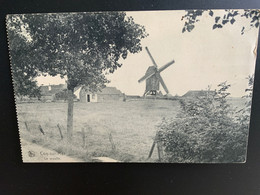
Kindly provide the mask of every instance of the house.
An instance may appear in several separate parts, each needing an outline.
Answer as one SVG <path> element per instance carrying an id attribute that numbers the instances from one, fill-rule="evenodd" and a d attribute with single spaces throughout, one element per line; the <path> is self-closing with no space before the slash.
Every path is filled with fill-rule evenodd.
<path id="1" fill-rule="evenodd" d="M 214 91 L 204 90 L 191 90 L 189 91 L 181 97 L 186 98 L 195 98 L 204 97 L 208 97 L 209 95 L 213 95 L 217 92 Z"/>
<path id="2" fill-rule="evenodd" d="M 96 93 L 92 93 L 87 91 L 82 88 L 81 89 L 79 93 L 79 98 L 80 102 L 86 103 L 87 102 L 97 102 L 97 95 Z"/>
<path id="3" fill-rule="evenodd" d="M 65 89 L 66 89 L 66 85 L 64 84 L 61 84 L 57 85 L 53 85 L 43 86 L 45 85 L 40 86 L 41 96 L 41 100 L 45 102 L 52 101 L 56 100 L 55 99 L 55 95 Z"/>
<path id="4" fill-rule="evenodd" d="M 125 95 L 119 90 L 114 87 L 106 87 L 104 88 L 100 91 L 93 93 L 87 90 L 83 87 L 80 87 L 76 89 L 74 93 L 76 95 L 80 102 L 86 103 L 87 102 L 100 102 L 119 101 L 123 101 Z"/>

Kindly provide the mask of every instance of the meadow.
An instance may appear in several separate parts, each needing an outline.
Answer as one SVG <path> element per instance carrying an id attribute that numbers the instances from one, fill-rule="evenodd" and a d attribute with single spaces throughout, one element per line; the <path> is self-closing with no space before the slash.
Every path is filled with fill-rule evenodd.
<path id="1" fill-rule="evenodd" d="M 66 124 L 67 104 L 54 102 L 50 103 L 27 103 L 17 104 L 18 119 L 21 138 L 31 142 L 36 143 L 45 147 L 56 151 L 65 153 L 70 156 L 80 158 L 90 162 L 91 157 L 96 156 L 105 156 L 113 158 L 120 161 L 135 162 L 142 162 L 146 161 L 154 139 L 157 130 L 156 126 L 161 122 L 162 118 L 175 117 L 179 110 L 179 101 L 156 100 L 148 99 L 146 100 L 141 100 L 122 102 L 121 101 L 97 103 L 85 103 L 75 102 L 74 107 L 74 127 L 73 142 L 70 148 L 66 148 L 65 138 L 62 141 L 56 124 L 60 124 L 63 136 L 66 137 Z M 158 157 L 156 149 L 150 161 L 156 161 Z M 86 135 L 85 144 L 83 148 L 82 127 Z M 114 151 L 112 148 L 112 144 L 108 137 L 110 133 L 112 136 L 112 141 L 116 148 Z M 38 127 L 40 124 L 44 131 L 45 135 L 40 132 Z M 26 128 L 25 122 L 26 122 L 29 132 Z"/>
<path id="2" fill-rule="evenodd" d="M 93 103 L 85 103 L 75 102 L 74 107 L 74 122 L 73 141 L 70 145 L 66 141 L 67 104 L 54 102 L 48 103 L 25 103 L 17 104 L 18 121 L 21 139 L 28 141 L 56 151 L 60 153 L 64 153 L 69 156 L 78 158 L 88 162 L 94 157 L 98 157 L 103 156 L 108 157 L 125 162 L 153 162 L 158 160 L 158 156 L 155 148 L 151 159 L 147 160 L 147 158 L 155 137 L 157 129 L 157 125 L 160 124 L 163 118 L 175 118 L 180 110 L 179 100 L 167 100 L 139 99 L 125 102 L 121 101 Z M 227 99 L 233 107 L 239 109 L 243 107 L 245 100 L 240 98 Z M 64 138 L 62 140 L 57 125 L 59 124 Z M 41 125 L 45 135 L 40 132 L 39 125 Z M 83 139 L 82 129 L 84 130 L 85 138 L 85 145 Z"/>

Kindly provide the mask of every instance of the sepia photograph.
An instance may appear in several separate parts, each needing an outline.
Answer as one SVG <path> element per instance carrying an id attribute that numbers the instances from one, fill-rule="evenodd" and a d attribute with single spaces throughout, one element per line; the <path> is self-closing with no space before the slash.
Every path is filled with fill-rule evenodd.
<path id="1" fill-rule="evenodd" d="M 90 12 L 68 13 L 8 14 L 6 19 L 9 53 L 22 157 L 24 163 L 98 162 L 111 163 L 240 163 L 246 163 L 250 119 L 260 18 L 260 10 L 243 9 L 237 10 L 228 9 L 224 10 L 201 10 Z"/>

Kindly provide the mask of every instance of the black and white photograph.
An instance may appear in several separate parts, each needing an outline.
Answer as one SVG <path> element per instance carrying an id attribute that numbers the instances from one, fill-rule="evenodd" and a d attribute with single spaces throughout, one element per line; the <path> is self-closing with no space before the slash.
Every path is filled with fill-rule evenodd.
<path id="1" fill-rule="evenodd" d="M 6 18 L 10 62 L 23 163 L 89 162 L 120 163 L 246 163 L 249 129 L 260 18 L 260 10 L 246 9 L 233 10 L 233 9 L 212 10 L 142 11 L 127 11 L 21 14 L 9 14 Z"/>

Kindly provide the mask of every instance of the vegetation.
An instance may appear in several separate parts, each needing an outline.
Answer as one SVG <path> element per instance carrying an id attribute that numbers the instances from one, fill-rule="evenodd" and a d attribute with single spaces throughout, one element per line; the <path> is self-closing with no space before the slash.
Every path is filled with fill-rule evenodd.
<path id="1" fill-rule="evenodd" d="M 242 17 L 250 20 L 250 28 L 258 28 L 259 26 L 260 11 L 258 10 L 254 10 L 246 9 L 242 11 L 238 10 L 232 10 L 226 9 L 224 13 L 224 15 L 216 15 L 213 10 L 187 10 L 185 15 L 181 19 L 185 21 L 184 26 L 182 30 L 183 34 L 185 32 L 191 32 L 195 27 L 195 23 L 199 22 L 200 20 L 199 18 L 204 14 L 208 14 L 214 21 L 214 25 L 213 23 L 212 29 L 222 28 L 226 25 L 229 24 L 233 25 L 238 17 Z M 241 30 L 241 34 L 244 34 L 246 27 L 242 25 Z"/>
<path id="2" fill-rule="evenodd" d="M 10 22 L 7 23 L 8 30 L 9 44 L 9 48 L 12 65 L 12 75 L 13 81 L 14 91 L 16 98 L 23 98 L 23 96 L 36 97 L 40 98 L 41 94 L 40 93 L 40 87 L 38 87 L 35 78 L 40 75 L 37 73 L 35 65 L 36 59 L 31 57 L 34 56 L 33 51 L 30 44 L 29 45 L 26 37 L 22 35 L 23 32 L 21 27 L 23 26 L 22 21 L 18 18 L 14 18 L 11 20 L 6 20 Z M 12 25 L 11 23 L 12 20 Z"/>
<path id="3" fill-rule="evenodd" d="M 188 100 L 180 100 L 181 110 L 179 115 L 175 118 L 164 119 L 158 127 L 159 129 L 159 137 L 164 147 L 165 155 L 164 161 L 169 162 L 244 162 L 246 151 L 250 109 L 248 109 L 248 104 L 238 112 L 228 103 L 227 98 L 230 94 L 228 92 L 230 85 L 225 82 L 218 85 L 218 90 L 213 93 L 208 93 L 206 96 Z M 250 78 L 250 83 L 253 81 Z"/>
<path id="4" fill-rule="evenodd" d="M 146 101 L 117 101 L 108 103 L 104 102 L 85 104 L 79 102 L 75 102 L 74 111 L 75 120 L 74 127 L 74 136 L 71 144 L 64 144 L 67 140 L 62 140 L 58 129 L 57 124 L 60 124 L 61 129 L 64 139 L 67 135 L 66 130 L 66 115 L 63 114 L 66 112 L 66 103 L 57 102 L 45 103 L 27 103 L 17 104 L 17 108 L 20 137 L 30 142 L 36 143 L 45 147 L 70 156 L 85 159 L 85 157 L 102 156 L 106 156 L 121 161 L 135 162 L 134 161 L 142 162 L 146 161 L 156 133 L 156 125 L 160 122 L 162 117 L 170 116 L 175 117 L 179 110 L 179 105 L 178 101 L 160 100 L 152 100 L 147 99 Z M 82 129 L 85 128 L 85 148 L 83 148 Z M 113 152 L 113 147 L 110 140 L 110 134 L 112 134 L 113 142 L 116 148 L 116 152 Z M 155 151 L 150 161 L 154 161 L 158 159 L 157 153 Z M 42 134 L 37 127 L 41 125 L 46 135 Z M 27 124 L 30 132 L 26 130 L 25 121 Z"/>
<path id="5" fill-rule="evenodd" d="M 174 100 L 151 100 L 147 99 L 146 101 L 134 101 L 102 103 L 84 104 L 76 102 L 74 107 L 75 111 L 74 136 L 71 144 L 66 144 L 65 140 L 62 140 L 58 129 L 57 124 L 60 124 L 61 129 L 64 139 L 66 136 L 66 115 L 63 114 L 66 112 L 66 103 L 60 103 L 56 102 L 41 104 L 43 103 L 36 103 L 32 104 L 28 103 L 17 104 L 17 108 L 19 127 L 21 139 L 24 139 L 30 142 L 36 143 L 45 147 L 72 157 L 76 157 L 88 161 L 94 156 L 105 156 L 113 158 L 120 161 L 135 162 L 142 162 L 146 161 L 154 139 L 157 130 L 156 126 L 161 123 L 161 119 L 170 117 L 175 118 L 180 111 L 180 105 L 178 101 Z M 239 98 L 238 100 L 227 99 L 235 107 L 243 108 L 246 99 Z M 117 152 L 113 152 L 109 138 L 111 132 L 114 144 Z M 157 152 L 155 149 L 150 161 L 158 161 Z M 82 129 L 85 128 L 85 148 L 83 148 Z M 37 127 L 41 125 L 46 135 L 42 134 Z M 26 130 L 25 121 L 30 130 Z M 192 134 L 187 136 L 193 136 Z"/>
<path id="6" fill-rule="evenodd" d="M 66 100 L 64 101 L 68 100 L 68 90 L 66 89 L 63 90 L 55 94 L 55 100 Z M 75 94 L 73 94 L 73 99 L 76 99 L 77 98 Z"/>
<path id="7" fill-rule="evenodd" d="M 68 99 L 67 134 L 69 142 L 72 138 L 73 128 L 73 94 L 74 90 L 77 86 L 84 85 L 93 91 L 103 87 L 108 80 L 104 77 L 107 72 L 113 73 L 117 68 L 123 65 L 117 61 L 121 58 L 126 59 L 129 53 L 138 53 L 142 49 L 140 41 L 147 36 L 144 27 L 135 23 L 132 17 L 127 17 L 124 12 L 105 12 L 104 13 L 46 14 L 8 15 L 7 20 L 8 35 L 10 44 L 10 50 L 13 72 L 14 86 L 17 94 L 22 95 L 33 95 L 37 90 L 35 81 L 33 79 L 40 74 L 45 75 L 57 76 L 58 75 L 67 80 Z M 25 89 L 19 90 L 20 82 Z M 29 89 L 36 89 L 32 91 Z"/>

